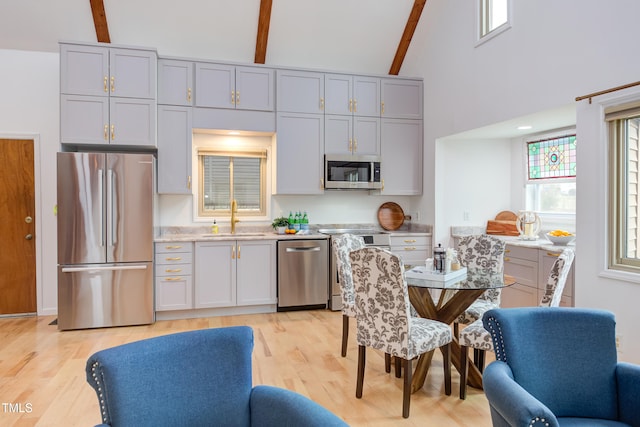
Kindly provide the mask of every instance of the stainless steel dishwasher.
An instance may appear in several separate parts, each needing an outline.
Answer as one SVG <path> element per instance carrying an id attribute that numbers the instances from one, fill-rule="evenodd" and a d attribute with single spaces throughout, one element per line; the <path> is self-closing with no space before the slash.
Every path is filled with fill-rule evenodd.
<path id="1" fill-rule="evenodd" d="M 329 267 L 328 244 L 326 239 L 314 240 L 286 240 L 278 241 L 278 311 L 326 308 L 328 300 L 328 271 Z"/>

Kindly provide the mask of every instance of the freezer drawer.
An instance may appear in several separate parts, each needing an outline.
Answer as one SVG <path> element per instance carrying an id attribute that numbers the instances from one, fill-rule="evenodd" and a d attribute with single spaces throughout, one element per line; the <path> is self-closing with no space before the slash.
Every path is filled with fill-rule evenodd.
<path id="1" fill-rule="evenodd" d="M 288 241 L 278 241 L 278 311 L 309 308 L 326 308 L 328 297 L 328 269 L 329 269 L 327 240 L 292 240 Z"/>
<path id="2" fill-rule="evenodd" d="M 58 266 L 58 329 L 62 330 L 148 324 L 155 322 L 153 282 L 153 263 L 149 263 Z"/>

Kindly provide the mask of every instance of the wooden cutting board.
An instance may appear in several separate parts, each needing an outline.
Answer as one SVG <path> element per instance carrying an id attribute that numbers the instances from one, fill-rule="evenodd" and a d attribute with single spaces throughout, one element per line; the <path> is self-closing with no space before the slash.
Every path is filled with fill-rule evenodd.
<path id="1" fill-rule="evenodd" d="M 385 202 L 379 207 L 377 216 L 380 224 L 383 229 L 391 231 L 396 230 L 402 226 L 404 222 L 405 216 L 403 211 L 401 207 L 397 204 L 393 202 Z"/>
<path id="2" fill-rule="evenodd" d="M 517 216 L 516 214 L 510 211 L 500 211 L 496 216 L 494 220 L 489 220 L 487 223 L 486 234 L 500 235 L 513 236 L 520 236 L 516 226 Z"/>

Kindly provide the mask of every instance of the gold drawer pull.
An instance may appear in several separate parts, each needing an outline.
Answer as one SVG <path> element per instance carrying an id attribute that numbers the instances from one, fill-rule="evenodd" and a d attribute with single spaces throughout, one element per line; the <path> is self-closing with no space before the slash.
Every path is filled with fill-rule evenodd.
<path id="1" fill-rule="evenodd" d="M 510 249 L 506 249 L 505 252 L 505 253 L 509 253 L 512 251 Z"/>
<path id="2" fill-rule="evenodd" d="M 179 281 L 183 280 L 182 278 L 178 277 L 168 277 L 163 280 L 165 281 L 170 281 L 174 282 L 175 281 Z"/>
<path id="3" fill-rule="evenodd" d="M 414 239 L 407 239 L 403 241 L 406 243 L 414 243 L 417 241 Z"/>
<path id="4" fill-rule="evenodd" d="M 164 259 L 167 261 L 177 261 L 182 260 L 182 257 L 168 257 Z"/>
<path id="5" fill-rule="evenodd" d="M 505 262 L 509 262 L 510 260 L 510 258 L 509 257 L 505 257 L 504 260 Z"/>
<path id="6" fill-rule="evenodd" d="M 404 247 L 404 250 L 407 251 L 411 251 L 416 250 L 416 247 Z"/>
<path id="7" fill-rule="evenodd" d="M 180 249 L 184 246 L 180 245 L 167 245 L 169 246 L 165 246 L 165 249 L 173 250 L 174 249 Z"/>
<path id="8" fill-rule="evenodd" d="M 547 252 L 548 257 L 549 256 L 558 257 L 560 256 L 560 253 Z"/>
<path id="9" fill-rule="evenodd" d="M 165 272 L 168 273 L 177 273 L 182 271 L 182 269 L 165 269 Z"/>

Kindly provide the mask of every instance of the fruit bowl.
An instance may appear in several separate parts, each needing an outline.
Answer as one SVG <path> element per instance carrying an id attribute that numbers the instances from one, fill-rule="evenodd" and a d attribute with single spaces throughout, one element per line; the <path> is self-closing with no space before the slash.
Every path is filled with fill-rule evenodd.
<path id="1" fill-rule="evenodd" d="M 556 232 L 552 231 L 553 232 L 545 233 L 545 237 L 555 245 L 560 245 L 565 246 L 569 244 L 574 241 L 576 236 L 574 234 L 565 232 L 561 233 Z"/>

